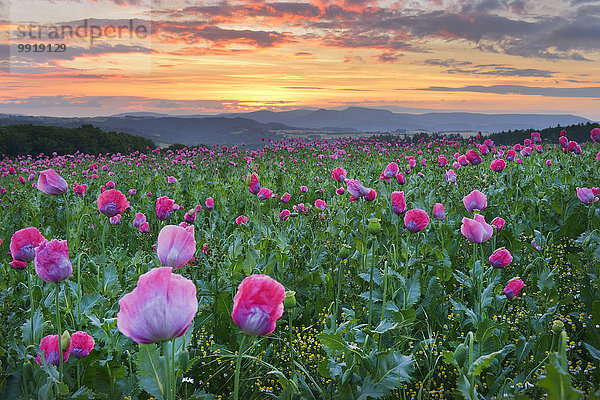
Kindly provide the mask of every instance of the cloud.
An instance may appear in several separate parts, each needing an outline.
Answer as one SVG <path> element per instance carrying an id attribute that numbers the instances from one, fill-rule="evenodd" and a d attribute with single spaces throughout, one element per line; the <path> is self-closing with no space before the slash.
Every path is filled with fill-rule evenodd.
<path id="1" fill-rule="evenodd" d="M 451 74 L 459 74 L 497 76 L 520 77 L 553 77 L 557 72 L 548 70 L 529 68 L 519 68 L 510 66 L 494 64 L 482 64 L 476 65 L 468 61 L 458 61 L 454 59 L 429 59 L 424 61 L 424 64 L 428 65 L 445 67 L 447 68 L 444 72 Z"/>
<path id="2" fill-rule="evenodd" d="M 460 87 L 449 87 L 431 86 L 427 88 L 417 89 L 415 90 L 450 92 L 472 92 L 483 93 L 506 94 L 531 95 L 550 97 L 568 97 L 591 98 L 596 98 L 600 99 L 600 87 L 566 88 L 544 87 L 535 87 L 516 85 L 493 85 L 489 86 L 473 85 Z M 405 89 L 397 89 L 400 90 L 407 90 Z"/>

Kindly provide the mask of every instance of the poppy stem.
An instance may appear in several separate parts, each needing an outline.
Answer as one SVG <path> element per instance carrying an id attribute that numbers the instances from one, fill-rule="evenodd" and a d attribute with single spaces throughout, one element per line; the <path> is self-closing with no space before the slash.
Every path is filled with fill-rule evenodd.
<path id="1" fill-rule="evenodd" d="M 238 400 L 239 398 L 240 375 L 241 367 L 241 363 L 246 342 L 247 336 L 243 334 L 239 349 L 238 354 L 236 361 L 236 365 L 234 383 L 234 400 Z"/>
<path id="2" fill-rule="evenodd" d="M 31 336 L 32 344 L 36 344 L 35 332 L 33 323 L 34 319 L 34 306 L 33 295 L 32 291 L 33 287 L 32 279 L 31 274 L 32 276 L 31 270 L 27 269 L 28 284 L 28 288 L 30 301 L 30 320 Z"/>
<path id="3" fill-rule="evenodd" d="M 335 302 L 335 308 L 334 319 L 333 319 L 337 332 L 337 321 L 339 310 L 339 305 L 341 293 L 341 283 L 343 275 L 343 260 L 340 260 L 338 267 L 337 288 L 337 292 Z"/>
<path id="4" fill-rule="evenodd" d="M 293 341 L 293 327 L 292 312 L 293 308 L 288 308 L 289 340 L 290 361 L 291 367 L 291 377 L 293 381 L 295 374 L 294 354 Z"/>
<path id="5" fill-rule="evenodd" d="M 62 334 L 61 329 L 60 313 L 59 306 L 59 302 L 60 282 L 56 282 L 55 299 L 56 315 L 56 319 L 58 335 L 59 359 L 59 382 L 62 382 L 63 370 L 63 355 L 61 339 Z"/>
<path id="6" fill-rule="evenodd" d="M 371 262 L 370 274 L 370 278 L 369 285 L 370 283 L 369 298 L 369 305 L 368 326 L 370 330 L 372 326 L 373 300 L 373 279 L 374 273 L 375 261 L 377 246 L 377 240 L 378 239 L 374 238 L 371 254 L 372 257 Z"/>

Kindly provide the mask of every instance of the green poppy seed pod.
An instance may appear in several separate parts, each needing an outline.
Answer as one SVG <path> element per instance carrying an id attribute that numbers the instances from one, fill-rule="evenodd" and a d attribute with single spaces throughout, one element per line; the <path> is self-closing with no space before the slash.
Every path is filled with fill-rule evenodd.
<path id="1" fill-rule="evenodd" d="M 295 308 L 297 304 L 296 302 L 296 298 L 295 296 L 296 292 L 290 290 L 285 292 L 285 297 L 283 303 L 285 308 Z"/>
<path id="2" fill-rule="evenodd" d="M 558 333 L 562 332 L 563 328 L 564 328 L 564 324 L 563 322 L 559 320 L 555 320 L 552 325 L 552 330 L 553 332 L 558 334 Z"/>
<path id="3" fill-rule="evenodd" d="M 70 345 L 70 333 L 66 330 L 65 330 L 62 335 L 61 338 L 61 348 L 63 352 L 69 351 L 68 350 Z"/>
<path id="4" fill-rule="evenodd" d="M 350 254 L 351 247 L 350 246 L 346 244 L 342 244 L 337 256 L 344 260 L 349 258 Z"/>
<path id="5" fill-rule="evenodd" d="M 378 218 L 370 218 L 368 224 L 368 230 L 370 234 L 375 235 L 379 234 L 380 233 L 382 228 L 381 225 L 380 221 L 382 221 Z"/>

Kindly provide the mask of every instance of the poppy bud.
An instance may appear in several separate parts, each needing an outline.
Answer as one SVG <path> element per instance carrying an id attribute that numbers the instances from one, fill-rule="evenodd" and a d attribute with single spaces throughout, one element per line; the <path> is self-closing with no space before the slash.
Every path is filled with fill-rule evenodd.
<path id="1" fill-rule="evenodd" d="M 563 322 L 559 320 L 555 320 L 552 325 L 552 330 L 553 332 L 558 334 L 558 333 L 562 332 L 563 328 L 564 328 L 564 324 Z"/>
<path id="2" fill-rule="evenodd" d="M 345 259 L 349 258 L 350 254 L 351 247 L 350 246 L 346 244 L 342 244 L 340 249 L 338 253 L 338 257 L 345 260 Z"/>
<path id="3" fill-rule="evenodd" d="M 381 227 L 380 221 L 382 221 L 378 218 L 371 218 L 367 221 L 369 221 L 368 226 L 368 230 L 370 234 L 375 235 L 379 234 L 380 233 L 382 228 Z"/>
<path id="4" fill-rule="evenodd" d="M 285 308 L 295 308 L 297 304 L 295 295 L 296 293 L 297 292 L 293 291 L 290 290 L 285 292 L 285 297 L 283 303 Z"/>
<path id="5" fill-rule="evenodd" d="M 67 329 L 65 330 L 62 335 L 61 338 L 61 348 L 63 352 L 65 352 L 69 349 L 70 341 L 71 336 Z"/>

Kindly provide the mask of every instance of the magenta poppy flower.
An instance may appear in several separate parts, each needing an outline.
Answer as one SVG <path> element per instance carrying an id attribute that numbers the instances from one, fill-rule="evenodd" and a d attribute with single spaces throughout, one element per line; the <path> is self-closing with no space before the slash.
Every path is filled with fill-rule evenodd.
<path id="1" fill-rule="evenodd" d="M 486 155 L 489 154 L 490 150 L 488 147 L 482 144 L 483 145 L 478 145 L 478 148 L 482 155 Z"/>
<path id="2" fill-rule="evenodd" d="M 359 198 L 365 196 L 369 193 L 371 189 L 364 186 L 357 180 L 353 179 L 347 179 L 346 182 L 348 191 L 351 195 L 351 196 L 355 198 Z"/>
<path id="3" fill-rule="evenodd" d="M 495 251 L 489 258 L 490 264 L 495 268 L 504 268 L 512 262 L 513 258 L 510 252 L 506 248 L 502 248 Z"/>
<path id="4" fill-rule="evenodd" d="M 110 224 L 115 225 L 120 225 L 121 223 L 121 214 L 118 214 L 114 216 L 109 218 L 109 220 Z"/>
<path id="5" fill-rule="evenodd" d="M 307 186 L 303 185 L 300 188 L 301 192 L 305 193 L 309 191 L 308 190 Z"/>
<path id="6" fill-rule="evenodd" d="M 248 187 L 249 190 L 252 194 L 257 195 L 260 190 L 260 183 L 256 174 L 252 172 L 250 179 L 250 183 Z"/>
<path id="7" fill-rule="evenodd" d="M 288 220 L 291 213 L 288 209 L 284 209 L 280 212 L 279 216 L 279 220 L 282 221 L 286 221 Z"/>
<path id="8" fill-rule="evenodd" d="M 415 158 L 411 156 L 409 157 L 408 158 L 408 163 L 410 168 L 414 168 L 416 166 L 416 162 L 417 163 Z"/>
<path id="9" fill-rule="evenodd" d="M 166 225 L 159 233 L 157 241 L 157 251 L 158 257 L 162 265 L 176 269 L 180 268 L 187 264 L 193 256 L 196 250 L 196 244 L 194 232 L 194 226 L 190 225 L 184 228 L 184 227 L 173 225 Z"/>
<path id="10" fill-rule="evenodd" d="M 394 162 L 392 162 L 388 164 L 383 173 L 383 176 L 388 179 L 395 177 L 400 171 L 398 165 Z"/>
<path id="11" fill-rule="evenodd" d="M 290 194 L 286 192 L 282 197 L 281 195 L 280 201 L 283 203 L 287 204 L 289 201 L 291 197 L 291 195 Z"/>
<path id="12" fill-rule="evenodd" d="M 60 340 L 58 335 L 49 335 L 41 339 L 40 345 L 40 351 L 44 352 L 44 357 L 46 364 L 50 365 L 59 366 L 60 362 L 60 353 L 59 346 Z M 65 351 L 63 354 L 63 362 L 66 362 L 69 358 L 69 351 Z M 41 366 L 41 355 L 42 354 L 38 353 L 35 360 Z"/>
<path id="13" fill-rule="evenodd" d="M 502 230 L 505 224 L 505 220 L 504 219 L 500 217 L 496 217 L 491 221 L 491 225 L 494 227 L 496 227 L 496 231 L 499 232 Z"/>
<path id="14" fill-rule="evenodd" d="M 261 188 L 257 196 L 260 200 L 265 200 L 271 198 L 273 195 L 273 191 L 267 188 Z"/>
<path id="15" fill-rule="evenodd" d="M 448 164 L 448 160 L 447 159 L 444 155 L 441 155 L 437 157 L 438 167 L 444 167 Z"/>
<path id="16" fill-rule="evenodd" d="M 590 131 L 590 137 L 593 141 L 595 143 L 600 142 L 600 128 L 596 127 Z"/>
<path id="17" fill-rule="evenodd" d="M 546 164 L 547 166 L 551 166 L 552 162 L 549 158 L 547 161 L 546 159 Z"/>
<path id="18" fill-rule="evenodd" d="M 336 189 L 336 194 L 339 195 L 343 195 L 345 193 L 345 189 L 343 187 L 339 187 L 341 188 Z"/>
<path id="19" fill-rule="evenodd" d="M 365 200 L 370 202 L 375 200 L 377 196 L 375 189 L 369 188 L 369 191 L 364 197 Z"/>
<path id="20" fill-rule="evenodd" d="M 401 215 L 405 213 L 407 208 L 407 205 L 405 200 L 405 196 L 403 191 L 395 191 L 391 193 L 392 211 L 397 215 Z"/>
<path id="21" fill-rule="evenodd" d="M 475 243 L 482 243 L 488 241 L 492 236 L 494 231 L 492 226 L 486 223 L 484 217 L 479 214 L 475 214 L 473 219 L 463 217 L 462 222 L 461 228 L 461 232 L 470 242 Z"/>
<path id="22" fill-rule="evenodd" d="M 70 342 L 68 352 L 73 356 L 79 359 L 87 356 L 91 351 L 94 348 L 95 342 L 92 336 L 82 331 L 77 331 L 70 336 Z"/>
<path id="23" fill-rule="evenodd" d="M 506 159 L 509 161 L 513 161 L 515 160 L 516 154 L 515 150 L 511 149 L 507 151 L 506 155 Z"/>
<path id="24" fill-rule="evenodd" d="M 148 222 L 144 222 L 139 226 L 138 231 L 141 233 L 149 233 L 149 224 Z"/>
<path id="25" fill-rule="evenodd" d="M 457 175 L 454 171 L 453 169 L 450 169 L 445 172 L 447 182 L 451 183 L 452 184 L 456 184 L 456 181 Z"/>
<path id="26" fill-rule="evenodd" d="M 214 209 L 214 199 L 212 197 L 208 197 L 205 202 L 205 207 L 206 205 L 207 210 L 210 210 L 209 211 Z"/>
<path id="27" fill-rule="evenodd" d="M 28 262 L 34 260 L 35 256 L 35 248 L 46 240 L 37 228 L 33 227 L 29 227 L 17 231 L 12 235 L 9 248 L 13 259 L 24 262 Z"/>
<path id="28" fill-rule="evenodd" d="M 168 184 L 174 184 L 178 182 L 178 181 L 175 177 L 171 176 L 168 176 L 167 179 Z"/>
<path id="29" fill-rule="evenodd" d="M 396 177 L 397 182 L 401 185 L 404 185 L 406 181 L 406 179 L 403 173 L 401 172 L 397 174 Z"/>
<path id="30" fill-rule="evenodd" d="M 481 157 L 474 149 L 470 149 L 470 150 L 466 152 L 465 156 L 468 162 L 472 165 L 477 165 L 481 163 L 482 162 L 482 158 Z"/>
<path id="31" fill-rule="evenodd" d="M 506 286 L 503 291 L 507 298 L 509 299 L 513 299 L 518 297 L 519 293 L 523 288 L 524 284 L 522 280 L 518 278 L 513 278 Z"/>
<path id="32" fill-rule="evenodd" d="M 315 207 L 318 208 L 323 211 L 326 209 L 327 205 L 325 201 L 321 199 L 317 199 L 315 202 Z"/>
<path id="33" fill-rule="evenodd" d="M 139 277 L 136 288 L 131 292 L 122 297 L 119 301 L 120 310 L 117 315 L 117 327 L 123 334 L 138 343 L 144 344 L 157 343 L 173 339 L 182 336 L 189 328 L 198 310 L 198 303 L 196 295 L 196 287 L 192 281 L 177 274 L 172 274 L 172 267 L 161 267 L 152 269 Z"/>
<path id="34" fill-rule="evenodd" d="M 578 148 L 579 146 L 577 142 L 573 141 L 569 141 L 567 145 L 567 150 L 568 152 L 572 152 L 577 154 Z M 579 151 L 580 153 L 580 149 L 579 147 Z"/>
<path id="35" fill-rule="evenodd" d="M 577 187 L 576 189 L 577 197 L 583 202 L 587 204 L 594 203 L 598 201 L 598 198 L 594 193 L 593 189 L 585 188 L 581 188 Z"/>
<path id="36" fill-rule="evenodd" d="M 97 204 L 98 208 L 104 215 L 108 217 L 112 217 L 123 212 L 128 208 L 130 204 L 126 197 L 119 191 L 115 189 L 111 189 L 103 192 L 98 196 L 97 200 Z"/>
<path id="37" fill-rule="evenodd" d="M 189 209 L 184 216 L 184 221 L 189 224 L 193 224 L 196 219 L 196 213 L 195 209 Z"/>
<path id="38" fill-rule="evenodd" d="M 77 185 L 74 187 L 74 191 L 77 196 L 82 197 L 84 196 L 85 191 L 86 191 L 88 186 L 85 184 L 81 184 L 83 185 Z"/>
<path id="39" fill-rule="evenodd" d="M 559 142 L 562 147 L 565 148 L 567 147 L 568 142 L 569 142 L 567 137 L 565 136 L 560 136 L 559 138 Z"/>
<path id="40" fill-rule="evenodd" d="M 54 238 L 50 241 L 42 242 L 35 250 L 35 256 L 34 263 L 36 272 L 41 279 L 46 282 L 59 282 L 69 278 L 72 274 L 72 266 L 69 259 L 67 240 L 60 241 Z"/>
<path id="41" fill-rule="evenodd" d="M 534 142 L 539 142 L 541 141 L 541 137 L 539 132 L 532 132 L 531 135 L 531 140 Z"/>
<path id="42" fill-rule="evenodd" d="M 347 175 L 347 171 L 344 169 L 340 167 L 338 167 L 332 170 L 332 178 L 337 181 L 340 182 L 344 182 L 344 179 L 345 181 Z"/>
<path id="43" fill-rule="evenodd" d="M 164 197 L 157 198 L 156 202 L 155 211 L 156 217 L 160 220 L 167 220 L 171 215 L 174 209 L 175 202 L 167 196 L 162 196 Z"/>
<path id="44" fill-rule="evenodd" d="M 285 296 L 285 288 L 278 282 L 272 278 L 266 275 L 252 275 L 245 278 L 238 287 L 238 290 L 234 298 L 233 309 L 231 315 L 234 322 L 242 332 L 252 336 L 260 336 L 267 335 L 273 332 L 276 326 L 276 321 L 282 316 L 284 308 L 283 303 Z"/>
<path id="45" fill-rule="evenodd" d="M 68 188 L 67 181 L 59 175 L 52 169 L 48 169 L 41 172 L 39 177 L 37 183 L 36 187 L 41 191 L 47 194 L 54 195 L 61 195 L 67 192 Z"/>
<path id="46" fill-rule="evenodd" d="M 248 221 L 248 218 L 246 216 L 240 215 L 235 219 L 235 223 L 238 225 L 246 225 Z"/>
<path id="47" fill-rule="evenodd" d="M 461 167 L 462 165 L 463 167 L 469 165 L 469 161 L 467 159 L 465 155 L 460 155 L 457 160 L 457 161 Z"/>
<path id="48" fill-rule="evenodd" d="M 137 228 L 138 228 L 147 221 L 146 216 L 142 213 L 136 213 L 133 222 L 133 226 Z"/>
<path id="49" fill-rule="evenodd" d="M 23 261 L 19 261 L 19 260 L 14 259 L 8 264 L 10 265 L 14 268 L 18 270 L 22 270 L 26 269 L 27 265 L 27 263 Z"/>
<path id="50" fill-rule="evenodd" d="M 505 159 L 497 159 L 492 161 L 490 167 L 493 171 L 497 172 L 501 172 L 505 169 L 506 165 L 506 162 L 503 160 Z"/>
<path id="51" fill-rule="evenodd" d="M 412 209 L 407 211 L 404 217 L 405 228 L 412 233 L 416 233 L 421 231 L 426 228 L 429 223 L 430 219 L 427 213 L 420 209 Z"/>
<path id="52" fill-rule="evenodd" d="M 106 183 L 106 188 L 109 189 L 114 189 L 116 185 L 114 181 L 110 181 Z"/>
<path id="53" fill-rule="evenodd" d="M 445 209 L 443 205 L 440 203 L 436 203 L 433 207 L 433 216 L 438 220 L 444 220 L 446 217 Z"/>
<path id="54" fill-rule="evenodd" d="M 463 199 L 463 203 L 468 212 L 472 212 L 475 210 L 482 210 L 486 208 L 487 204 L 487 196 L 479 191 L 474 189 L 470 194 L 466 195 Z"/>
<path id="55" fill-rule="evenodd" d="M 527 157 L 530 156 L 532 151 L 530 147 L 524 147 L 520 152 L 520 153 L 523 157 Z"/>
<path id="56" fill-rule="evenodd" d="M 130 189 L 129 188 L 128 193 L 130 196 L 134 196 L 137 192 L 137 190 L 135 189 Z"/>

